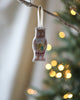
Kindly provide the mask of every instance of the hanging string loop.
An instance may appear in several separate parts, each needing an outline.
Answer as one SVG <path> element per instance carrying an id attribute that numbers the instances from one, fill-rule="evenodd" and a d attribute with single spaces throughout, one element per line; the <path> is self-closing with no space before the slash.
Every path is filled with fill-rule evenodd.
<path id="1" fill-rule="evenodd" d="M 40 4 L 38 7 L 37 17 L 38 15 L 38 27 L 43 27 L 43 8 Z"/>

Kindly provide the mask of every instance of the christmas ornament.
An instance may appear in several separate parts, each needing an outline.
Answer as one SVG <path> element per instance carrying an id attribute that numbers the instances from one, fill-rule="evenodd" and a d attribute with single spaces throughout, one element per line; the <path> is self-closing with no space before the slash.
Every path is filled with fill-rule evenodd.
<path id="1" fill-rule="evenodd" d="M 38 7 L 38 11 L 37 14 L 38 14 L 38 27 L 35 28 L 35 37 L 34 36 L 33 43 L 32 43 L 33 45 L 32 44 L 33 52 L 34 52 L 34 57 L 33 57 L 33 61 L 45 61 L 45 57 L 44 56 L 45 56 L 45 51 L 47 46 L 47 40 L 45 39 L 45 28 L 43 27 L 43 9 L 42 6 L 40 6 Z M 41 17 L 40 17 L 40 14 L 41 14 Z M 41 12 L 41 13 L 40 13 Z"/>

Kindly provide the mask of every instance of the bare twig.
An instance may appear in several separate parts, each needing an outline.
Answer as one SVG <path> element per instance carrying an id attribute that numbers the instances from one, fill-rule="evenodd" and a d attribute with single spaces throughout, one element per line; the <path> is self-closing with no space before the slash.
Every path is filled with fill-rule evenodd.
<path id="1" fill-rule="evenodd" d="M 67 26 L 72 28 L 78 32 L 80 32 L 80 29 L 79 29 L 72 25 L 63 20 L 62 18 L 52 13 L 47 10 L 43 9 L 45 13 L 46 13 L 52 16 L 57 18 L 60 22 Z M 38 6 L 30 2 L 23 0 L 19 0 L 20 2 L 25 4 L 26 6 L 38 8 Z"/>

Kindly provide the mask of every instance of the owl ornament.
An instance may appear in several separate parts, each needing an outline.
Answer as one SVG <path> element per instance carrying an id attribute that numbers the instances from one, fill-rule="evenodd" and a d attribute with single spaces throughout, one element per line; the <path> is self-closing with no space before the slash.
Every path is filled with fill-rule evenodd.
<path id="1" fill-rule="evenodd" d="M 47 41 L 45 37 L 45 28 L 43 26 L 43 9 L 41 5 L 40 7 L 39 5 L 37 14 L 38 16 L 38 27 L 35 28 L 35 36 L 33 40 L 32 46 L 34 54 L 33 61 L 45 61 L 45 53 L 47 45 Z M 41 13 L 41 18 L 40 16 Z"/>

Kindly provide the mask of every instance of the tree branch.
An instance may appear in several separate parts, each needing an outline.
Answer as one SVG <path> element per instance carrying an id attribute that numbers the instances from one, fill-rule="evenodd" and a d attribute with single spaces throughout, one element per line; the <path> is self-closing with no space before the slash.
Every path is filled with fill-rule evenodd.
<path id="1" fill-rule="evenodd" d="M 52 16 L 57 18 L 61 23 L 67 26 L 72 28 L 78 32 L 80 32 L 80 29 L 79 29 L 72 25 L 63 20 L 62 18 L 52 13 L 47 10 L 43 9 L 45 13 L 46 13 Z M 23 0 L 19 0 L 20 2 L 25 4 L 26 6 L 38 8 L 38 6 L 30 2 Z"/>

